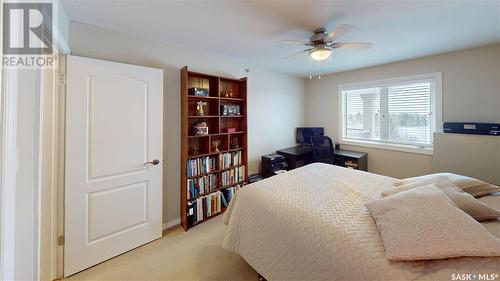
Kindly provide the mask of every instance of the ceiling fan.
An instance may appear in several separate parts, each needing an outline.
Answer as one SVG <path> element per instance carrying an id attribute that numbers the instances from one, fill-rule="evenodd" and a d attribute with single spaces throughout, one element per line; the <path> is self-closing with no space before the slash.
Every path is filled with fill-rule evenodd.
<path id="1" fill-rule="evenodd" d="M 314 30 L 314 34 L 309 39 L 309 41 L 291 40 L 282 40 L 281 43 L 297 45 L 302 45 L 310 47 L 310 48 L 294 53 L 284 58 L 284 59 L 288 59 L 294 56 L 308 52 L 312 60 L 323 61 L 330 57 L 334 49 L 344 48 L 345 49 L 371 49 L 372 43 L 347 42 L 341 43 L 333 42 L 339 37 L 351 30 L 353 26 L 345 24 L 340 24 L 335 29 L 328 33 L 325 28 L 321 28 Z"/>

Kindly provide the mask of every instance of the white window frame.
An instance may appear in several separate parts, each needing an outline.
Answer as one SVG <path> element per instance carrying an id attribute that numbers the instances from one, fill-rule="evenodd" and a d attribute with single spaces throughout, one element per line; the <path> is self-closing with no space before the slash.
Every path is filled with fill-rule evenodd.
<path id="1" fill-rule="evenodd" d="M 370 140 L 365 140 L 351 139 L 346 137 L 346 122 L 345 118 L 346 114 L 346 100 L 344 91 L 373 87 L 385 87 L 406 82 L 418 82 L 418 80 L 428 81 L 429 80 L 434 80 L 434 88 L 431 92 L 431 133 L 442 132 L 442 72 L 436 72 L 434 73 L 421 74 L 394 78 L 377 80 L 354 83 L 344 84 L 339 85 L 338 89 L 339 107 L 340 116 L 339 121 L 339 129 L 340 143 L 343 144 L 368 147 L 382 149 L 406 152 L 431 155 L 433 154 L 433 145 L 429 146 L 424 146 L 404 144 L 389 143 Z M 433 139 L 433 133 L 430 138 Z"/>

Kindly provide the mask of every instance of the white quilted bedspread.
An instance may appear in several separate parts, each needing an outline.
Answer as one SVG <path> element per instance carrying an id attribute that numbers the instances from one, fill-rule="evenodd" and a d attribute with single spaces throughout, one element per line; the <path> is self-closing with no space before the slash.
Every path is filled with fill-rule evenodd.
<path id="1" fill-rule="evenodd" d="M 239 191 L 224 216 L 224 220 L 228 225 L 222 248 L 238 253 L 255 269 L 269 280 L 452 280 L 452 274 L 473 273 L 500 274 L 500 258 L 461 258 L 431 261 L 405 262 L 389 262 L 384 255 L 384 248 L 377 227 L 366 209 L 365 204 L 380 196 L 381 191 L 391 188 L 395 179 L 369 173 L 323 164 L 313 164 L 249 185 Z"/>

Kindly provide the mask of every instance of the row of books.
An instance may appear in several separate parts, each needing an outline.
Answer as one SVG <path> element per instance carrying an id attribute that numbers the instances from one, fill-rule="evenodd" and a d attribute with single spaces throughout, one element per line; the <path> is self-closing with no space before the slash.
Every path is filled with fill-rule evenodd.
<path id="1" fill-rule="evenodd" d="M 225 186 L 237 183 L 243 181 L 245 178 L 245 165 L 238 167 L 225 171 L 221 173 L 221 181 L 223 186 Z"/>
<path id="2" fill-rule="evenodd" d="M 222 196 L 222 192 L 218 191 L 213 193 L 203 196 L 191 201 L 188 201 L 188 221 L 193 225 L 204 220 L 205 219 L 218 213 L 221 212 L 222 206 L 222 201 L 224 197 Z"/>
<path id="3" fill-rule="evenodd" d="M 228 205 L 229 203 L 232 199 L 237 190 L 238 190 L 242 187 L 239 183 L 238 185 L 230 187 L 227 188 L 222 190 L 223 196 L 225 200 L 225 203 L 226 201 Z"/>
<path id="4" fill-rule="evenodd" d="M 222 207 L 227 208 L 234 195 L 243 185 L 238 184 L 238 185 L 226 188 L 221 191 L 217 191 L 213 193 L 206 195 L 190 201 L 188 201 L 188 220 L 192 226 L 201 221 L 222 211 Z"/>
<path id="5" fill-rule="evenodd" d="M 216 158 L 214 157 L 210 157 L 206 156 L 208 157 L 203 157 L 199 158 L 191 159 L 187 161 L 187 176 L 190 177 L 208 173 L 216 168 Z"/>
<path id="6" fill-rule="evenodd" d="M 193 198 L 194 197 L 200 194 L 206 193 L 213 190 L 217 188 L 217 175 L 213 174 L 211 174 L 206 176 L 190 179 L 187 180 L 187 199 Z"/>
<path id="7" fill-rule="evenodd" d="M 225 153 L 220 155 L 220 165 L 221 169 L 227 169 L 231 167 L 232 166 L 236 166 L 241 164 L 242 162 L 242 152 L 240 151 L 236 152 L 230 153 Z"/>

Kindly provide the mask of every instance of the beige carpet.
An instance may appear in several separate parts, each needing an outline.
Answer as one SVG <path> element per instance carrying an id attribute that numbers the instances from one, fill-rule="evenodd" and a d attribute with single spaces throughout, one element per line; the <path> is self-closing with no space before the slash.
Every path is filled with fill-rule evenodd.
<path id="1" fill-rule="evenodd" d="M 162 238 L 76 274 L 64 280 L 253 280 L 257 280 L 257 274 L 241 257 L 236 254 L 223 250 L 221 246 L 225 230 L 225 226 L 219 216 L 185 232 L 180 226 L 166 231 Z"/>

